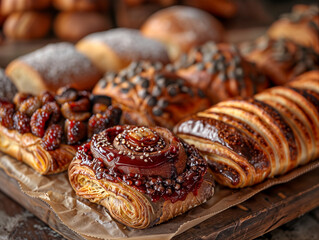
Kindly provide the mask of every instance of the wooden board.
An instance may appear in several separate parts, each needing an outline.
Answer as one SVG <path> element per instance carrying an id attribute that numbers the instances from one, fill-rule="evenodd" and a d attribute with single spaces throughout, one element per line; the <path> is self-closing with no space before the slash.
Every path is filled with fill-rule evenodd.
<path id="1" fill-rule="evenodd" d="M 319 206 L 319 169 L 316 169 L 287 183 L 272 187 L 256 195 L 238 206 L 229 209 L 211 218 L 189 230 L 175 237 L 176 240 L 205 238 L 212 239 L 250 239 L 258 237 L 303 214 Z M 41 200 L 32 198 L 22 193 L 16 181 L 8 176 L 3 170 L 0 170 L 0 190 L 4 192 L 47 224 L 52 228 L 68 239 L 84 239 L 66 227 L 56 216 L 50 209 L 48 205 Z"/>

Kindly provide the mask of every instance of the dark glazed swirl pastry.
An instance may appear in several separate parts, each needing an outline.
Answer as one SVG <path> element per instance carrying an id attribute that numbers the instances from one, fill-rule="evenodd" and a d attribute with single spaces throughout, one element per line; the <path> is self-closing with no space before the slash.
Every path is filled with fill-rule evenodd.
<path id="1" fill-rule="evenodd" d="M 0 69 L 0 97 L 1 99 L 12 100 L 14 96 L 17 92 L 17 90 L 15 86 L 11 81 L 6 75 L 3 69 L 1 67 Z"/>
<path id="2" fill-rule="evenodd" d="M 161 63 L 151 64 L 148 62 L 133 62 L 129 67 L 116 74 L 111 73 L 106 75 L 104 79 L 100 80 L 93 90 L 93 94 L 106 95 L 111 97 L 115 106 L 118 105 L 123 111 L 123 115 L 122 119 L 125 124 L 144 126 L 160 126 L 172 129 L 175 124 L 185 117 L 209 107 L 209 101 L 200 89 L 191 86 L 175 74 L 167 71 Z"/>
<path id="3" fill-rule="evenodd" d="M 226 44 L 217 44 L 210 42 L 199 47 L 194 48 L 186 55 L 182 56 L 172 67 L 172 70 L 179 76 L 186 79 L 188 83 L 203 90 L 213 104 L 230 98 L 239 97 L 249 97 L 256 93 L 261 91 L 268 87 L 268 80 L 256 70 L 254 65 L 244 60 L 239 53 L 238 49 L 234 46 Z"/>
<path id="4" fill-rule="evenodd" d="M 263 36 L 253 42 L 246 42 L 241 44 L 240 47 L 241 53 L 245 56 L 247 60 L 256 64 L 257 68 L 262 72 L 276 85 L 282 85 L 292 80 L 297 76 L 305 72 L 317 69 L 319 69 L 319 55 L 311 48 L 309 48 L 299 45 L 288 39 L 283 38 L 275 40 L 271 39 L 266 36 Z"/>
<path id="5" fill-rule="evenodd" d="M 309 72 L 296 81 L 285 87 L 277 86 L 255 95 L 254 99 L 242 100 L 230 100 L 222 102 L 179 123 L 175 129 L 178 136 L 198 148 L 208 161 L 216 180 L 222 184 L 234 188 L 239 188 L 253 185 L 262 181 L 268 177 L 273 177 L 287 172 L 300 165 L 305 164 L 319 157 L 319 72 Z"/>
<path id="6" fill-rule="evenodd" d="M 71 185 L 78 195 L 106 207 L 114 218 L 126 225 L 135 228 L 143 229 L 168 220 L 204 202 L 212 196 L 214 183 L 211 177 L 207 172 L 207 163 L 199 154 L 197 150 L 179 139 L 167 129 L 159 127 L 150 128 L 131 126 L 118 126 L 108 129 L 94 136 L 90 143 L 84 144 L 77 153 L 69 168 L 69 177 Z"/>

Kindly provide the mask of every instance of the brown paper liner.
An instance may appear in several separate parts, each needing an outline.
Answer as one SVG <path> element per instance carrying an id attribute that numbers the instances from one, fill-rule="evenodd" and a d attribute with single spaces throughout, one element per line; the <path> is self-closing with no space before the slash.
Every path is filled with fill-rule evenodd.
<path id="1" fill-rule="evenodd" d="M 63 173 L 49 176 L 42 176 L 26 165 L 6 155 L 0 154 L 0 166 L 8 175 L 17 180 L 22 191 L 29 196 L 40 199 L 47 203 L 60 220 L 70 229 L 85 238 L 90 240 L 97 239 L 119 239 L 123 238 L 138 239 L 169 239 L 189 229 L 211 217 L 231 207 L 241 203 L 261 191 L 274 185 L 287 182 L 319 166 L 319 159 L 296 169 L 285 175 L 275 178 L 269 179 L 262 183 L 255 186 L 238 190 L 229 189 L 221 186 L 216 187 L 215 194 L 211 199 L 204 204 L 193 209 L 184 214 L 169 221 L 149 229 L 142 230 L 130 229 L 112 219 L 104 207 L 89 202 L 76 196 L 68 181 L 67 173 Z"/>

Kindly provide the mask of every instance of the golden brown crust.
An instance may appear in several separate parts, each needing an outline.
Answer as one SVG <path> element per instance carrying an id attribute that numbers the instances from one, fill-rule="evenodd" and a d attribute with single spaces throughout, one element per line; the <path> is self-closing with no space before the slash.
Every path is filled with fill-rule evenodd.
<path id="1" fill-rule="evenodd" d="M 314 5 L 310 6 L 299 4 L 301 5 L 295 5 L 291 13 L 285 14 L 278 20 L 271 25 L 268 31 L 269 36 L 274 39 L 287 38 L 303 46 L 307 47 L 312 48 L 319 54 L 319 10 L 318 5 Z"/>
<path id="2" fill-rule="evenodd" d="M 241 52 L 248 61 L 255 63 L 262 73 L 263 73 L 276 85 L 282 85 L 292 80 L 297 76 L 305 72 L 319 68 L 319 55 L 312 49 L 299 45 L 288 39 L 282 38 L 274 40 L 270 39 L 266 36 L 264 36 L 253 42 L 241 43 L 240 48 Z"/>
<path id="3" fill-rule="evenodd" d="M 54 7 L 62 11 L 105 11 L 108 7 L 109 3 L 105 0 L 73 0 L 52 0 L 52 3 Z"/>
<path id="4" fill-rule="evenodd" d="M 51 24 L 51 15 L 47 13 L 36 12 L 32 11 L 26 12 L 16 12 L 9 15 L 5 22 L 3 27 L 3 31 L 6 37 L 12 39 L 32 39 L 41 38 L 45 36 L 49 31 Z"/>
<path id="5" fill-rule="evenodd" d="M 18 12 L 32 10 L 37 10 L 44 9 L 49 7 L 51 3 L 51 0 L 3 0 L 1 1 L 0 2 L 0 8 L 2 15 L 7 15 L 14 12 Z"/>
<path id="6" fill-rule="evenodd" d="M 1 151 L 25 163 L 41 174 L 45 175 L 57 173 L 64 171 L 67 169 L 76 152 L 76 147 L 69 145 L 61 144 L 58 149 L 52 151 L 48 151 L 43 148 L 41 144 L 41 138 L 39 138 L 30 133 L 22 134 L 15 130 L 10 130 L 0 125 L 0 151 Z"/>
<path id="7" fill-rule="evenodd" d="M 213 104 L 228 99 L 238 97 L 250 97 L 254 94 L 263 90 L 269 86 L 269 82 L 265 76 L 257 71 L 254 65 L 246 61 L 239 53 L 238 49 L 234 46 L 227 44 L 216 44 L 212 42 L 209 42 L 201 46 L 193 49 L 186 55 L 182 56 L 179 60 L 174 63 L 174 70 L 177 75 L 186 79 L 190 84 L 203 90 Z"/>
<path id="8" fill-rule="evenodd" d="M 37 96 L 46 90 L 51 91 L 56 91 L 59 87 L 70 86 L 80 90 L 90 90 L 100 78 L 101 74 L 88 58 L 76 50 L 73 45 L 66 43 L 58 43 L 56 44 L 50 44 L 42 48 L 14 60 L 6 67 L 6 74 L 10 77 L 17 87 L 20 92 L 27 92 Z"/>
<path id="9" fill-rule="evenodd" d="M 176 126 L 175 131 L 179 137 L 198 148 L 207 159 L 217 181 L 221 184 L 234 188 L 246 187 L 261 182 L 266 178 L 286 173 L 300 165 L 305 164 L 319 157 L 319 94 L 318 90 L 319 84 L 319 78 L 314 77 L 315 73 L 307 74 L 301 77 L 301 82 L 292 82 L 290 86 L 284 87 L 274 87 L 256 95 L 254 99 L 246 100 L 231 100 L 222 102 L 204 111 L 185 119 Z"/>
<path id="10" fill-rule="evenodd" d="M 182 53 L 187 52 L 193 47 L 201 45 L 208 41 L 221 42 L 224 38 L 224 29 L 220 22 L 212 16 L 201 10 L 195 8 L 184 6 L 174 6 L 159 11 L 149 17 L 141 28 L 143 34 L 148 37 L 156 39 L 165 44 L 168 50 L 171 60 L 176 60 Z"/>
<path id="11" fill-rule="evenodd" d="M 99 13 L 95 12 L 60 12 L 54 21 L 54 31 L 57 36 L 62 39 L 69 41 L 77 41 L 89 34 L 95 32 L 104 31 L 110 28 L 110 23 L 107 18 L 103 15 Z"/>
<path id="12" fill-rule="evenodd" d="M 160 69 L 156 70 L 156 65 L 141 62 L 139 63 L 134 63 L 122 71 L 116 76 L 112 75 L 108 75 L 97 84 L 93 90 L 94 94 L 106 95 L 112 97 L 114 105 L 119 105 L 123 111 L 123 118 L 124 123 L 136 125 L 155 126 L 163 126 L 172 129 L 175 124 L 183 118 L 189 115 L 204 109 L 210 105 L 208 99 L 204 97 L 198 88 L 190 87 L 183 79 L 179 79 L 175 74 L 165 73 L 165 69 L 160 66 Z"/>
<path id="13" fill-rule="evenodd" d="M 97 180 L 94 172 L 89 168 L 80 164 L 80 159 L 74 159 L 69 167 L 69 179 L 72 186 L 78 195 L 107 208 L 111 215 L 116 219 L 126 225 L 134 228 L 143 229 L 166 221 L 185 212 L 190 209 L 205 202 L 213 193 L 213 181 L 210 175 L 207 172 L 203 181 L 195 197 L 192 192 L 188 194 L 185 200 L 173 203 L 169 200 L 161 200 L 154 202 L 152 202 L 148 195 L 142 193 L 127 185 L 120 182 L 116 183 L 108 181 L 104 179 Z"/>

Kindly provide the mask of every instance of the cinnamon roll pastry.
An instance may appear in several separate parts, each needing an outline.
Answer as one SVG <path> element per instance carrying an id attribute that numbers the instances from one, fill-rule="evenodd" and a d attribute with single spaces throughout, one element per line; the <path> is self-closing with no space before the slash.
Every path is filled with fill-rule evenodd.
<path id="1" fill-rule="evenodd" d="M 245 56 L 248 61 L 254 62 L 259 69 L 276 85 L 282 85 L 292 80 L 297 76 L 305 72 L 317 69 L 319 69 L 319 54 L 315 52 L 312 48 L 305 47 L 285 38 L 275 39 L 271 39 L 267 36 L 263 36 L 255 41 L 242 43 L 240 46 L 241 53 Z"/>
<path id="2" fill-rule="evenodd" d="M 167 129 L 158 127 L 115 126 L 93 136 L 92 140 L 80 147 L 69 168 L 69 180 L 77 195 L 104 206 L 116 220 L 132 228 L 144 229 L 166 221 L 204 202 L 212 196 L 214 191 L 214 182 L 211 176 L 207 171 L 207 163 L 193 146 L 189 145 L 178 138 Z"/>
<path id="3" fill-rule="evenodd" d="M 190 84 L 203 90 L 213 103 L 239 96 L 244 97 L 248 97 L 265 89 L 268 85 L 268 80 L 263 75 L 258 72 L 253 64 L 249 63 L 242 58 L 237 48 L 227 44 L 216 44 L 212 42 L 209 42 L 197 48 L 193 48 L 188 54 L 181 57 L 172 67 L 178 76 L 185 78 Z"/>
<path id="4" fill-rule="evenodd" d="M 40 173 L 44 175 L 65 171 L 75 155 L 78 146 L 94 134 L 118 123 L 121 114 L 121 110 L 110 105 L 110 99 L 102 96 L 94 96 L 85 91 L 77 91 L 71 88 L 59 89 L 59 94 L 55 95 L 45 92 L 38 96 L 33 96 L 29 94 L 17 93 L 14 98 L 14 103 L 0 98 L 0 151 L 1 151 L 19 160 L 24 162 Z"/>
<path id="5" fill-rule="evenodd" d="M 307 47 L 312 48 L 319 54 L 319 9 L 318 5 L 307 5 L 299 4 L 294 6 L 291 13 L 287 13 L 282 15 L 280 19 L 273 23 L 268 30 L 268 34 L 271 38 L 276 39 L 285 38 L 290 39 L 295 42 L 303 46 Z"/>
<path id="6" fill-rule="evenodd" d="M 198 148 L 207 160 L 216 180 L 221 184 L 234 188 L 240 188 L 253 185 L 262 181 L 268 177 L 272 177 L 282 174 L 319 157 L 319 78 L 307 79 L 307 74 L 300 84 L 296 81 L 285 87 L 281 86 L 275 87 L 258 94 L 253 98 L 246 100 L 230 100 L 222 102 L 204 111 L 185 119 L 176 126 L 175 130 L 178 136 Z"/>
<path id="7" fill-rule="evenodd" d="M 106 75 L 93 89 L 93 94 L 106 95 L 111 97 L 114 105 L 119 106 L 123 111 L 122 119 L 124 123 L 129 124 L 142 126 L 160 126 L 172 129 L 175 124 L 183 118 L 189 115 L 197 112 L 209 107 L 209 101 L 200 89 L 191 87 L 185 81 L 174 74 L 166 71 L 162 64 L 158 63 L 153 64 L 146 62 L 133 62 L 129 67 L 116 74 L 111 73 Z"/>

